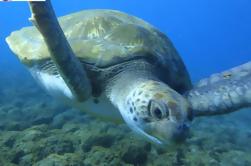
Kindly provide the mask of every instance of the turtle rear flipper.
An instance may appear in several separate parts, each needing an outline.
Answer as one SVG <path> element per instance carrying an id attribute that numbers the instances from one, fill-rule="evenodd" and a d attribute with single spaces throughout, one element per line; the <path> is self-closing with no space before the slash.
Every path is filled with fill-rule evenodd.
<path id="1" fill-rule="evenodd" d="M 247 107 L 251 107 L 251 61 L 247 63 L 233 68 L 229 70 L 225 71 L 221 73 L 214 74 L 208 78 L 202 80 L 191 90 L 185 95 L 191 105 L 191 109 L 193 110 L 195 116 L 199 116 L 214 115 L 229 113 Z"/>

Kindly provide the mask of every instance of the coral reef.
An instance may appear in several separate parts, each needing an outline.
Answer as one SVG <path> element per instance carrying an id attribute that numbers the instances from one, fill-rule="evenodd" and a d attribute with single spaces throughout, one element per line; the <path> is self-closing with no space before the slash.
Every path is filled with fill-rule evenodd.
<path id="1" fill-rule="evenodd" d="M 250 130 L 251 121 L 250 110 L 245 110 L 228 115 L 195 119 L 192 124 L 190 137 L 185 143 L 172 147 L 159 147 L 143 140 L 130 131 L 126 125 L 122 124 L 114 124 L 110 122 L 104 122 L 89 116 L 77 110 L 65 106 L 53 99 L 40 89 L 29 76 L 24 75 L 23 77 L 16 77 L 16 82 L 22 82 L 22 88 L 15 83 L 7 84 L 9 78 L 3 78 L 0 84 L 1 103 L 0 108 L 0 165 L 13 166 L 17 165 L 24 166 L 94 166 L 98 165 L 103 166 L 116 166 L 120 165 L 131 166 L 135 165 L 144 166 L 155 166 L 208 165 L 251 165 L 251 128 Z"/>

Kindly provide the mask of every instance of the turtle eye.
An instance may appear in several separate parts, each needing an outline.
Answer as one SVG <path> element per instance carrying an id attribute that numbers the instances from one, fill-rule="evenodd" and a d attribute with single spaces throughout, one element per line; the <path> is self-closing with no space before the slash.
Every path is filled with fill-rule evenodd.
<path id="1" fill-rule="evenodd" d="M 155 108 L 157 109 L 152 110 L 151 115 L 152 113 L 152 116 L 158 119 L 162 119 L 162 115 L 163 117 L 161 110 L 159 108 Z"/>
<path id="2" fill-rule="evenodd" d="M 163 109 L 162 109 L 160 105 L 157 101 L 151 100 L 149 103 L 148 108 L 150 115 L 155 118 L 159 120 L 160 120 L 166 116 L 166 114 Z"/>

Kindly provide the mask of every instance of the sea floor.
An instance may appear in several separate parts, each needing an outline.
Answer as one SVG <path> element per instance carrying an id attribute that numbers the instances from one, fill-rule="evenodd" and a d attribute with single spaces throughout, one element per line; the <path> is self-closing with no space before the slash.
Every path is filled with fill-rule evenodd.
<path id="1" fill-rule="evenodd" d="M 233 166 L 251 166 L 251 110 L 245 110 L 222 116 L 202 118 L 195 119 L 192 124 L 191 135 L 187 142 L 176 147 L 163 149 L 155 146 L 143 140 L 130 131 L 126 125 L 120 125 L 109 122 L 104 122 L 89 116 L 82 112 L 66 106 L 50 97 L 41 89 L 37 85 L 26 72 L 0 72 L 0 166 L 13 166 L 17 165 L 24 166 L 101 166 L 120 166 L 124 165 L 147 166 L 183 166 L 205 166 L 209 165 L 216 166 L 220 165 Z"/>

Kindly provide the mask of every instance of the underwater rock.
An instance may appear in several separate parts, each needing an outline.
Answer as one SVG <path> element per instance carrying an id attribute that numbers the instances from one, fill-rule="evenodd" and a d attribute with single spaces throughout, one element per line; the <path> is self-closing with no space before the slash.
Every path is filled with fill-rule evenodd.
<path id="1" fill-rule="evenodd" d="M 121 160 L 118 154 L 119 153 L 110 149 L 98 146 L 94 146 L 96 147 L 93 147 L 86 157 L 86 159 L 84 161 L 84 165 L 91 166 L 101 165 L 104 166 L 112 166 L 125 165 Z"/>
<path id="2" fill-rule="evenodd" d="M 69 109 L 65 110 L 65 111 L 58 114 L 53 118 L 53 122 L 51 123 L 51 127 L 54 128 L 58 129 L 62 128 L 65 124 L 71 123 L 73 124 L 88 123 L 90 120 L 88 116 L 82 112 L 78 110 L 72 109 Z"/>
<path id="3" fill-rule="evenodd" d="M 21 140 L 24 141 L 36 141 L 41 139 L 47 136 L 46 132 L 48 127 L 45 125 L 40 125 L 38 126 L 34 126 L 25 130 L 22 135 L 22 136 Z"/>
<path id="4" fill-rule="evenodd" d="M 221 164 L 224 165 L 243 166 L 247 166 L 251 165 L 251 154 L 249 153 L 243 152 L 245 151 L 230 150 L 229 152 L 225 153 L 221 156 Z"/>
<path id="5" fill-rule="evenodd" d="M 26 129 L 28 126 L 28 124 L 20 122 L 10 121 L 11 122 L 7 123 L 6 124 L 4 127 L 5 130 L 10 131 L 20 131 Z"/>
<path id="6" fill-rule="evenodd" d="M 21 110 L 12 106 L 11 104 L 9 105 L 5 104 L 7 105 L 1 107 L 0 114 L 0 128 L 1 130 L 12 131 L 18 131 L 23 130 L 29 126 L 29 124 L 26 120 L 25 122 L 25 116 Z"/>
<path id="7" fill-rule="evenodd" d="M 22 150 L 18 151 L 16 151 L 14 155 L 12 160 L 10 161 L 15 164 L 19 164 L 19 163 L 21 159 L 25 154 L 26 153 Z"/>
<path id="8" fill-rule="evenodd" d="M 37 154 L 39 159 L 41 159 L 51 154 L 55 153 L 61 155 L 65 154 L 66 153 L 72 153 L 75 151 L 74 147 L 74 143 L 69 139 L 66 137 L 62 135 L 61 136 L 57 135 L 52 135 L 50 136 L 45 138 L 40 141 L 40 145 L 39 147 L 38 154 Z"/>
<path id="9" fill-rule="evenodd" d="M 10 137 L 10 138 L 5 141 L 4 140 L 4 145 L 10 148 L 12 148 L 15 143 L 16 139 L 14 137 Z"/>
<path id="10" fill-rule="evenodd" d="M 122 160 L 126 163 L 136 165 L 141 165 L 145 163 L 146 163 L 148 155 L 148 151 L 149 153 L 151 149 L 151 144 L 148 142 L 141 140 L 135 139 L 133 136 L 132 139 L 125 139 L 121 141 L 117 148 L 120 152 L 122 157 Z"/>
<path id="11" fill-rule="evenodd" d="M 40 161 L 34 164 L 34 166 L 84 166 L 83 160 L 84 162 L 84 156 L 79 154 L 74 153 L 66 153 L 68 154 L 61 155 L 55 154 L 51 154 L 47 157 Z"/>
<path id="12" fill-rule="evenodd" d="M 22 156 L 19 160 L 18 166 L 19 165 L 20 166 L 32 166 L 33 165 L 33 161 L 35 157 L 33 156 L 35 155 L 29 154 Z"/>
<path id="13" fill-rule="evenodd" d="M 173 160 L 173 165 L 184 165 L 185 155 L 184 149 L 180 148 L 178 148 L 175 154 L 175 156 Z"/>
<path id="14" fill-rule="evenodd" d="M 76 117 L 76 112 L 75 112 L 72 110 L 67 110 L 67 111 L 57 114 L 53 119 L 53 121 L 51 125 L 54 128 L 62 128 L 62 127 L 65 123 L 69 122 Z"/>
<path id="15" fill-rule="evenodd" d="M 67 133 L 70 132 L 68 133 L 74 132 L 78 130 L 79 130 L 80 127 L 78 123 L 65 123 L 63 126 L 62 130 Z"/>
<path id="16" fill-rule="evenodd" d="M 132 146 L 130 147 L 129 147 L 125 153 L 124 153 L 122 158 L 124 162 L 131 164 L 137 165 L 145 163 L 147 160 L 147 151 L 146 151 L 141 147 Z"/>
<path id="17" fill-rule="evenodd" d="M 32 125 L 49 124 L 52 122 L 53 118 L 52 116 L 41 116 L 39 117 L 38 117 L 32 121 Z"/>
<path id="18" fill-rule="evenodd" d="M 55 115 L 59 114 L 57 113 L 64 111 L 59 108 L 58 108 L 54 110 L 51 107 L 45 108 L 44 109 L 42 105 L 41 107 L 41 103 L 36 105 L 33 107 L 28 109 L 31 109 L 31 111 L 27 112 L 27 116 L 29 116 L 29 120 L 32 124 L 33 125 L 46 124 L 50 124 L 52 121 Z M 57 110 L 58 109 L 60 110 Z"/>
<path id="19" fill-rule="evenodd" d="M 101 135 L 91 136 L 83 143 L 82 148 L 83 151 L 86 152 L 90 151 L 93 146 L 100 146 L 106 148 L 107 148 L 111 147 L 114 142 L 116 138 L 116 136 L 114 135 L 108 135 L 105 134 Z"/>
<path id="20" fill-rule="evenodd" d="M 83 124 L 79 127 L 81 128 L 75 132 L 74 133 L 74 137 L 76 137 L 80 138 L 81 142 L 81 150 L 84 152 L 89 152 L 94 146 L 98 146 L 106 148 L 110 148 L 114 143 L 119 141 L 124 134 L 125 134 L 122 128 L 113 124 L 106 123 L 97 121 L 92 121 L 91 123 Z"/>
<path id="21" fill-rule="evenodd" d="M 219 165 L 218 161 L 217 161 L 208 155 L 207 151 L 199 151 L 195 153 L 186 153 L 185 158 L 183 161 L 184 163 L 184 165 L 202 165 L 200 166 L 205 165 L 215 165 L 215 166 Z"/>
<path id="22" fill-rule="evenodd" d="M 14 145 L 17 139 L 19 132 L 14 131 L 10 132 L 5 132 L 7 131 L 0 133 L 0 147 L 4 148 L 2 147 L 6 146 L 8 148 L 13 148 Z"/>

